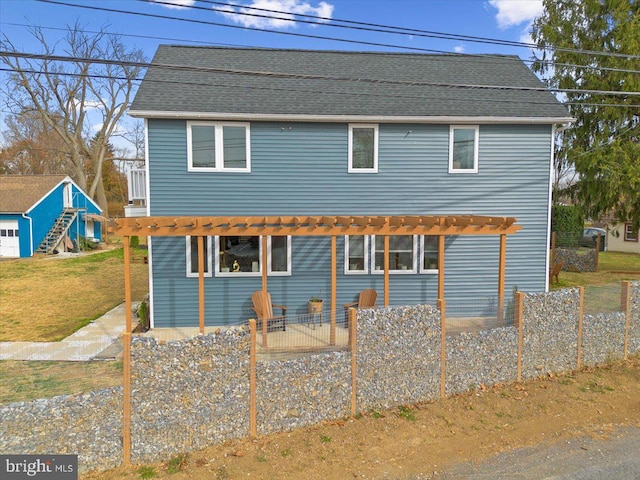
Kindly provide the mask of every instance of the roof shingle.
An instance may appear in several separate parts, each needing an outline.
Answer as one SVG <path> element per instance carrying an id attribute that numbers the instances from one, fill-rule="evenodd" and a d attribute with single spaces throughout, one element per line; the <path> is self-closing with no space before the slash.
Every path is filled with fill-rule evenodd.
<path id="1" fill-rule="evenodd" d="M 569 118 L 568 112 L 517 56 L 481 56 L 439 55 L 396 53 L 224 48 L 161 45 L 152 61 L 159 66 L 150 67 L 131 107 L 133 114 L 144 116 L 151 112 L 182 113 L 222 115 L 300 115 L 333 116 L 394 117 L 424 117 Z"/>
<path id="2" fill-rule="evenodd" d="M 46 194 L 67 177 L 66 175 L 0 175 L 0 213 L 25 213 Z"/>

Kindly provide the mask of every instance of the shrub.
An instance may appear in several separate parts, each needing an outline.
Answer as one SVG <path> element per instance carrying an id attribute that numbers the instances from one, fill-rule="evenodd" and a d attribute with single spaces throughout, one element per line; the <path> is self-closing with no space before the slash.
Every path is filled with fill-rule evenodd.
<path id="1" fill-rule="evenodd" d="M 552 209 L 551 228 L 553 232 L 556 232 L 556 246 L 579 246 L 582 237 L 584 226 L 584 217 L 580 209 L 576 206 L 555 205 Z"/>

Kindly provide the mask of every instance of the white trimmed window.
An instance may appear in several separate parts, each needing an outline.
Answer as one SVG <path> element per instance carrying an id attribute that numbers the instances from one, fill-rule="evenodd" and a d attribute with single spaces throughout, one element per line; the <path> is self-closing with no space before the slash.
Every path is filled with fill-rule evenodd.
<path id="1" fill-rule="evenodd" d="M 186 277 L 199 277 L 198 260 L 198 236 L 186 236 Z M 205 260 L 204 265 L 204 277 L 211 277 L 212 267 L 211 242 L 211 237 L 204 237 L 204 256 Z"/>
<path id="2" fill-rule="evenodd" d="M 267 240 L 268 248 L 268 274 L 272 276 L 291 276 L 291 236 L 268 236 Z"/>
<path id="3" fill-rule="evenodd" d="M 638 229 L 634 229 L 632 224 L 630 223 L 626 223 L 625 225 L 624 236 L 624 241 L 631 242 L 638 242 L 638 240 L 639 234 L 638 236 L 639 231 Z"/>
<path id="4" fill-rule="evenodd" d="M 369 245 L 369 237 L 365 235 L 354 235 L 350 236 L 345 236 L 345 253 L 344 270 L 345 274 L 367 274 L 369 270 L 369 261 L 368 257 Z"/>
<path id="5" fill-rule="evenodd" d="M 420 236 L 420 249 L 422 253 L 422 259 L 420 267 L 420 273 L 438 273 L 438 257 L 439 247 L 438 236 Z"/>
<path id="6" fill-rule="evenodd" d="M 417 273 L 417 236 L 413 235 L 397 235 L 389 237 L 389 272 L 397 274 L 406 274 Z M 384 236 L 372 236 L 373 249 L 372 268 L 375 273 L 384 273 Z"/>
<path id="7" fill-rule="evenodd" d="M 188 170 L 193 171 L 216 172 L 251 172 L 250 146 L 250 125 L 245 123 L 199 122 L 198 121 L 187 122 L 187 148 Z"/>
<path id="8" fill-rule="evenodd" d="M 449 154 L 449 173 L 478 173 L 478 156 L 479 126 L 450 126 Z"/>
<path id="9" fill-rule="evenodd" d="M 262 272 L 262 252 L 263 244 L 261 236 L 220 236 L 215 238 L 215 250 L 216 254 L 215 275 L 219 277 L 260 276 Z M 291 236 L 269 236 L 267 240 L 267 271 L 269 276 L 282 276 L 291 275 Z"/>
<path id="10" fill-rule="evenodd" d="M 350 124 L 348 136 L 348 173 L 378 173 L 378 125 L 372 124 Z"/>

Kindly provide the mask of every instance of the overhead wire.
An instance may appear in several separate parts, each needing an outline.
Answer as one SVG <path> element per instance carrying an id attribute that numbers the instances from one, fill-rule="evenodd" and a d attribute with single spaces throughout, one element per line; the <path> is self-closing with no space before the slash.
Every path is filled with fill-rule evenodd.
<path id="1" fill-rule="evenodd" d="M 65 6 L 115 13 L 119 13 L 193 23 L 224 27 L 237 29 L 257 31 L 299 37 L 366 45 L 389 48 L 394 48 L 415 51 L 419 51 L 431 53 L 452 53 L 441 50 L 384 43 L 333 37 L 319 35 L 305 34 L 297 32 L 286 32 L 272 29 L 235 25 L 230 25 L 226 23 L 209 21 L 198 19 L 189 19 L 173 16 L 123 10 L 64 2 L 59 0 L 36 0 L 40 2 Z M 640 59 L 640 55 L 632 55 L 613 52 L 596 51 L 572 49 L 567 50 L 588 54 L 635 59 Z M 157 0 L 152 1 L 144 0 L 138 0 L 149 4 L 168 5 L 175 6 L 174 3 Z M 195 6 L 184 6 L 184 8 L 211 10 Z M 225 11 L 228 14 L 233 12 Z"/>
<path id="2" fill-rule="evenodd" d="M 252 86 L 251 89 L 286 93 L 297 92 L 320 95 L 325 94 L 370 97 L 379 97 L 379 94 L 364 91 L 358 92 L 330 91 L 325 88 L 320 90 L 293 88 L 262 87 Z M 143 78 L 133 78 L 122 76 L 65 72 L 54 72 L 30 69 L 20 69 L 19 72 L 29 74 L 43 74 L 115 80 L 125 80 L 137 83 L 143 82 Z M 232 88 L 246 90 L 244 86 L 235 83 L 229 84 L 222 83 L 169 80 L 162 80 L 145 78 L 144 81 L 153 84 L 165 84 L 181 86 L 201 86 L 221 88 Z M 475 98 L 471 100 L 478 102 L 500 103 L 511 104 L 515 103 L 533 105 L 557 105 L 556 100 L 551 100 L 547 102 L 541 101 L 517 101 L 492 98 Z M 431 100 L 435 97 L 427 93 L 418 95 L 414 94 L 387 94 L 384 98 L 406 98 L 426 100 Z M 561 102 L 565 105 L 600 106 L 629 108 L 629 104 L 604 104 L 577 102 Z M 464 99 L 452 97 L 447 99 L 447 102 L 469 102 L 469 98 Z M 0 67 L 0 71 L 14 72 L 17 70 Z"/>
<path id="3" fill-rule="evenodd" d="M 443 87 L 466 89 L 493 90 L 504 90 L 570 93 L 611 96 L 640 96 L 640 92 L 582 89 L 566 89 L 550 87 L 534 87 L 506 85 L 461 84 L 442 82 L 412 81 L 357 77 L 346 77 L 327 75 L 292 73 L 222 68 L 134 61 L 128 61 L 99 58 L 91 58 L 20 52 L 4 51 L 0 50 L 0 57 L 7 57 L 49 61 L 95 63 L 99 64 L 145 68 L 155 67 L 170 70 L 211 73 L 216 73 L 278 78 L 312 80 L 324 80 L 412 86 Z"/>

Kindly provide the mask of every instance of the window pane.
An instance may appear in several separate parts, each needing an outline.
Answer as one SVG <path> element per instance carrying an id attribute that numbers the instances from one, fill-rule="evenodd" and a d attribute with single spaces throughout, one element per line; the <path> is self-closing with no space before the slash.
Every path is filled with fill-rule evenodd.
<path id="1" fill-rule="evenodd" d="M 191 130 L 192 136 L 192 159 L 193 167 L 204 167 L 215 168 L 215 126 L 205 126 L 193 125 Z"/>
<path id="2" fill-rule="evenodd" d="M 190 236 L 190 260 L 191 258 L 190 269 L 191 273 L 199 274 L 198 265 L 198 236 Z M 208 273 L 208 242 L 207 237 L 204 237 L 204 243 L 203 241 L 204 251 L 204 273 Z"/>
<path id="3" fill-rule="evenodd" d="M 438 236 L 424 236 L 423 267 L 424 270 L 431 269 L 438 269 Z"/>
<path id="4" fill-rule="evenodd" d="M 271 236 L 271 272 L 288 272 L 288 261 L 287 263 L 288 250 L 287 246 L 288 240 L 288 236 Z"/>
<path id="5" fill-rule="evenodd" d="M 353 138 L 352 153 L 353 157 L 352 162 L 352 168 L 357 168 L 370 169 L 374 168 L 374 139 L 375 137 L 373 128 L 353 128 Z"/>
<path id="6" fill-rule="evenodd" d="M 246 168 L 247 164 L 246 153 L 246 128 L 243 126 L 239 127 L 233 126 L 223 126 L 224 167 L 225 168 Z"/>
<path id="7" fill-rule="evenodd" d="M 453 169 L 474 169 L 475 135 L 475 130 L 469 129 L 454 129 L 453 161 Z"/>
<path id="8" fill-rule="evenodd" d="M 365 237 L 361 235 L 348 237 L 348 271 L 365 271 Z"/>
<path id="9" fill-rule="evenodd" d="M 221 268 L 229 268 L 229 272 L 260 272 L 259 236 L 220 236 Z"/>
<path id="10" fill-rule="evenodd" d="M 389 242 L 389 270 L 413 270 L 413 236 L 409 235 L 391 236 Z M 379 270 L 384 268 L 384 238 L 381 236 L 376 236 L 375 245 L 376 256 L 375 261 L 375 268 Z"/>

